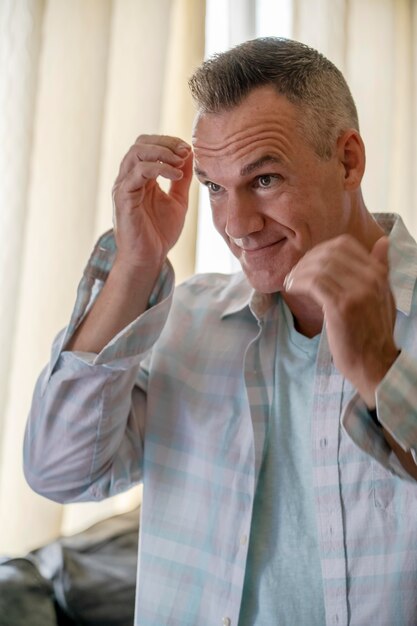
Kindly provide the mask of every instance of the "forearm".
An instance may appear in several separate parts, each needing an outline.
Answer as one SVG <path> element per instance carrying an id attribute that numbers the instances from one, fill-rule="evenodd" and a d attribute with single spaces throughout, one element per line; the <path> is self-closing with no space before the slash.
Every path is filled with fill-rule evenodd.
<path id="1" fill-rule="evenodd" d="M 95 303 L 65 347 L 69 351 L 91 352 L 97 354 L 122 330 L 141 315 L 148 307 L 149 298 L 160 271 L 160 267 L 138 269 L 134 272 L 116 260 Z"/>
<path id="2" fill-rule="evenodd" d="M 113 190 L 114 220 L 114 234 L 117 252 L 114 264 L 94 305 L 78 327 L 73 337 L 65 347 L 67 350 L 98 353 L 122 330 L 146 311 L 153 287 L 170 250 L 176 242 L 182 230 L 188 205 L 188 192 L 192 175 L 192 155 L 190 147 L 178 138 L 155 136 L 140 136 L 123 159 Z M 156 182 L 159 175 L 171 181 L 169 193 L 164 193 Z"/>
<path id="3" fill-rule="evenodd" d="M 99 499 L 119 492 L 140 479 L 142 432 L 146 411 L 147 372 L 145 362 L 165 325 L 170 309 L 174 285 L 174 274 L 169 264 L 162 270 L 152 292 L 147 310 L 131 323 L 95 356 L 88 358 L 70 352 L 65 348 L 72 343 L 73 332 L 79 320 L 84 318 L 85 307 L 90 305 L 97 289 L 110 285 L 107 269 L 111 261 L 112 238 L 107 235 L 100 239 L 78 290 L 77 302 L 69 326 L 59 334 L 53 345 L 50 363 L 39 378 L 34 395 L 25 438 L 25 473 L 29 483 L 35 491 L 57 501 L 67 501 Z M 100 309 L 95 307 L 99 294 L 90 310 L 95 316 Z M 93 346 L 89 343 L 84 349 L 90 350 Z M 99 266 L 103 270 L 97 275 Z"/>

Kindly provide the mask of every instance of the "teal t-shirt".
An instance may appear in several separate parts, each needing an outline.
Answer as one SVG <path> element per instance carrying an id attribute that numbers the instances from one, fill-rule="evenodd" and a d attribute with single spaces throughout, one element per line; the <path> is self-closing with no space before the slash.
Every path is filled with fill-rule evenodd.
<path id="1" fill-rule="evenodd" d="M 267 441 L 256 492 L 239 626 L 322 626 L 325 622 L 322 575 L 318 548 L 317 531 L 313 500 L 312 456 L 311 445 L 311 418 L 313 383 L 319 336 L 309 339 L 295 330 L 291 313 L 283 301 L 279 298 L 281 310 L 277 341 L 274 400 L 269 423 Z"/>

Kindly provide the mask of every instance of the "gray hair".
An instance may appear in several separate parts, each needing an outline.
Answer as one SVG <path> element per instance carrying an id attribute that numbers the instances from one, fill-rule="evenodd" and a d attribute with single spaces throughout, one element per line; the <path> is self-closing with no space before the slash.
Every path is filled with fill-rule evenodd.
<path id="1" fill-rule="evenodd" d="M 254 88 L 271 85 L 292 103 L 297 106 L 302 114 L 302 130 L 319 156 L 325 159 L 330 157 L 337 139 L 343 131 L 352 128 L 359 130 L 357 110 L 349 88 L 340 70 L 319 52 L 302 43 L 284 38 L 267 37 L 255 39 L 241 44 L 225 52 L 215 55 L 202 63 L 189 80 L 189 87 L 200 111 L 214 113 L 229 110 L 238 105 Z"/>

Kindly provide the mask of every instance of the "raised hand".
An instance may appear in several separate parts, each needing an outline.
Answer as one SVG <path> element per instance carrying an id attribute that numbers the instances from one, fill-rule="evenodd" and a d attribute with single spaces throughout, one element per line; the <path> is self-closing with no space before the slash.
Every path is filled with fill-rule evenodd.
<path id="1" fill-rule="evenodd" d="M 385 236 L 378 240 L 370 253 L 355 239 L 348 235 L 343 235 L 320 244 L 305 254 L 286 278 L 285 289 L 290 296 L 302 295 L 312 299 L 322 310 L 331 352 L 336 367 L 355 387 L 370 408 L 375 407 L 375 389 L 399 354 L 393 336 L 395 317 L 395 304 L 388 280 L 388 240 Z"/>
<path id="2" fill-rule="evenodd" d="M 113 188 L 114 224 L 117 252 L 115 261 L 104 285 L 95 303 L 67 345 L 66 349 L 98 353 L 119 332 L 146 310 L 152 289 L 168 253 L 177 240 L 182 230 L 187 209 L 189 188 L 192 176 L 192 148 L 177 138 L 162 136 L 146 135 L 139 137 L 123 159 Z M 162 190 L 156 180 L 160 176 L 170 180 L 171 184 L 167 193 Z"/>
<path id="3" fill-rule="evenodd" d="M 191 147 L 178 138 L 165 136 L 149 135 L 141 135 L 127 153 L 122 162 L 113 189 L 114 223 L 117 248 L 117 263 L 135 269 L 140 268 L 144 270 L 162 265 L 169 251 L 176 242 L 182 230 L 187 209 L 189 188 L 192 176 L 192 156 Z M 170 188 L 167 193 L 161 189 L 157 181 L 158 176 L 171 180 Z"/>

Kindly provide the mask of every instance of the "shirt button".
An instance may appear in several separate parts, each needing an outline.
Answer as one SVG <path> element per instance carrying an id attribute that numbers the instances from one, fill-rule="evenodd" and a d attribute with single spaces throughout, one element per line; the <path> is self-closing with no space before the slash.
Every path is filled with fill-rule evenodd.
<path id="1" fill-rule="evenodd" d="M 223 617 L 222 622 L 223 626 L 229 626 L 231 625 L 231 621 L 229 617 Z"/>
<path id="2" fill-rule="evenodd" d="M 328 438 L 323 437 L 320 441 L 320 447 L 323 448 L 327 447 L 328 442 L 327 439 Z"/>
<path id="3" fill-rule="evenodd" d="M 240 542 L 242 546 L 246 545 L 248 539 L 246 534 L 243 534 L 240 539 Z"/>

